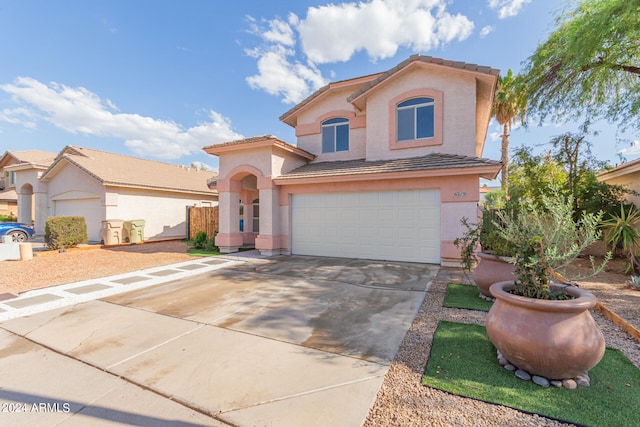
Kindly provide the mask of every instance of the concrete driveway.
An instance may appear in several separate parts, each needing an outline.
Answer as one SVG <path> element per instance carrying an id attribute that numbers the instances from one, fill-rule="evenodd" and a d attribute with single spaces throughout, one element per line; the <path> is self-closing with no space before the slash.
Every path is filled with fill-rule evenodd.
<path id="1" fill-rule="evenodd" d="M 216 271 L 0 323 L 0 425 L 110 425 L 114 422 L 138 425 L 360 426 L 363 422 L 402 339 L 412 321 L 438 266 L 417 264 L 293 256 L 249 261 Z"/>

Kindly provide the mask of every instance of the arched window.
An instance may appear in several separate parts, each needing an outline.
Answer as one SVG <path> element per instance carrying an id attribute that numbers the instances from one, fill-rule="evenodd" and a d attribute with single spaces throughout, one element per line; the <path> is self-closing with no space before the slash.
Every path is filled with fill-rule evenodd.
<path id="1" fill-rule="evenodd" d="M 333 118 L 322 122 L 322 152 L 326 153 L 344 151 L 349 151 L 349 120 L 345 118 Z"/>
<path id="2" fill-rule="evenodd" d="M 434 98 L 426 97 L 420 97 L 407 100 L 398 104 L 396 110 L 397 141 L 404 141 L 428 138 L 433 138 L 435 133 L 435 102 Z"/>

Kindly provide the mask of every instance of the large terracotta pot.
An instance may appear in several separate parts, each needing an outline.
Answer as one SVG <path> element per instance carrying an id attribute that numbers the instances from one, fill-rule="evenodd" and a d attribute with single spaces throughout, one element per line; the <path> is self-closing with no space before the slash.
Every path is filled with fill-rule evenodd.
<path id="1" fill-rule="evenodd" d="M 493 297 L 490 291 L 490 286 L 497 282 L 515 280 L 514 272 L 515 270 L 515 265 L 509 263 L 503 259 L 494 255 L 481 252 L 477 254 L 480 260 L 472 274 L 473 281 L 479 289 L 482 294 L 489 297 Z"/>
<path id="2" fill-rule="evenodd" d="M 581 289 L 570 286 L 566 288 L 567 293 L 577 298 L 570 300 L 542 300 L 513 295 L 507 291 L 515 289 L 513 281 L 506 281 L 491 285 L 491 291 L 496 299 L 486 319 L 486 329 L 491 341 L 510 363 L 532 374 L 551 379 L 573 378 L 591 369 L 602 359 L 605 349 L 604 337 L 588 310 L 596 305 L 596 299 L 594 295 Z"/>

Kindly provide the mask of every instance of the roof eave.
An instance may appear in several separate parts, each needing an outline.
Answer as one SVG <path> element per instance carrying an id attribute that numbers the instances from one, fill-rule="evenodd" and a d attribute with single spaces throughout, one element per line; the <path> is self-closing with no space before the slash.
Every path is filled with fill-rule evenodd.
<path id="1" fill-rule="evenodd" d="M 369 75 L 349 79 L 330 83 L 319 89 L 289 110 L 280 116 L 279 120 L 293 127 L 297 127 L 297 118 L 299 114 L 310 106 L 316 103 L 318 99 L 322 99 L 327 95 L 335 90 L 342 89 L 353 86 L 361 86 L 379 77 L 383 73 L 377 73 Z"/>
<path id="2" fill-rule="evenodd" d="M 420 178 L 469 175 L 476 175 L 490 180 L 495 179 L 501 168 L 501 163 L 495 165 L 475 166 L 471 166 L 456 168 L 444 168 L 389 172 L 360 173 L 339 175 L 307 177 L 284 177 L 274 178 L 273 181 L 276 185 L 305 185 L 318 183 L 337 182 L 344 182 L 397 179 L 408 178 Z"/>
<path id="3" fill-rule="evenodd" d="M 148 185 L 133 184 L 118 182 L 114 182 L 110 181 L 103 183 L 105 187 L 109 187 L 128 188 L 137 189 L 152 190 L 169 192 L 185 194 L 189 194 L 210 196 L 218 194 L 216 190 L 212 189 L 209 191 L 204 190 L 184 189 L 173 188 Z"/>
<path id="4" fill-rule="evenodd" d="M 309 161 L 315 159 L 315 155 L 278 139 L 270 138 L 257 141 L 235 144 L 231 144 L 227 145 L 223 144 L 209 146 L 202 149 L 209 154 L 220 156 L 220 154 L 237 151 L 253 150 L 259 148 L 265 148 L 274 147 L 299 156 Z"/>

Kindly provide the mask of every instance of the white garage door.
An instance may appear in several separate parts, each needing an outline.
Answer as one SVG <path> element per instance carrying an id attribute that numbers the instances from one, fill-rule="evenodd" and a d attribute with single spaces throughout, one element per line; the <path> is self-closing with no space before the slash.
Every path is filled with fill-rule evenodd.
<path id="1" fill-rule="evenodd" d="M 440 263 L 440 190 L 421 190 L 415 191 L 343 193 L 298 195 L 292 196 L 292 253 L 302 255 L 330 256 L 399 261 L 434 263 Z"/>
<path id="2" fill-rule="evenodd" d="M 100 199 L 70 199 L 68 200 L 56 200 L 55 203 L 54 215 L 59 216 L 84 216 L 86 222 L 89 241 L 101 241 L 101 222 L 104 218 L 103 209 Z"/>

